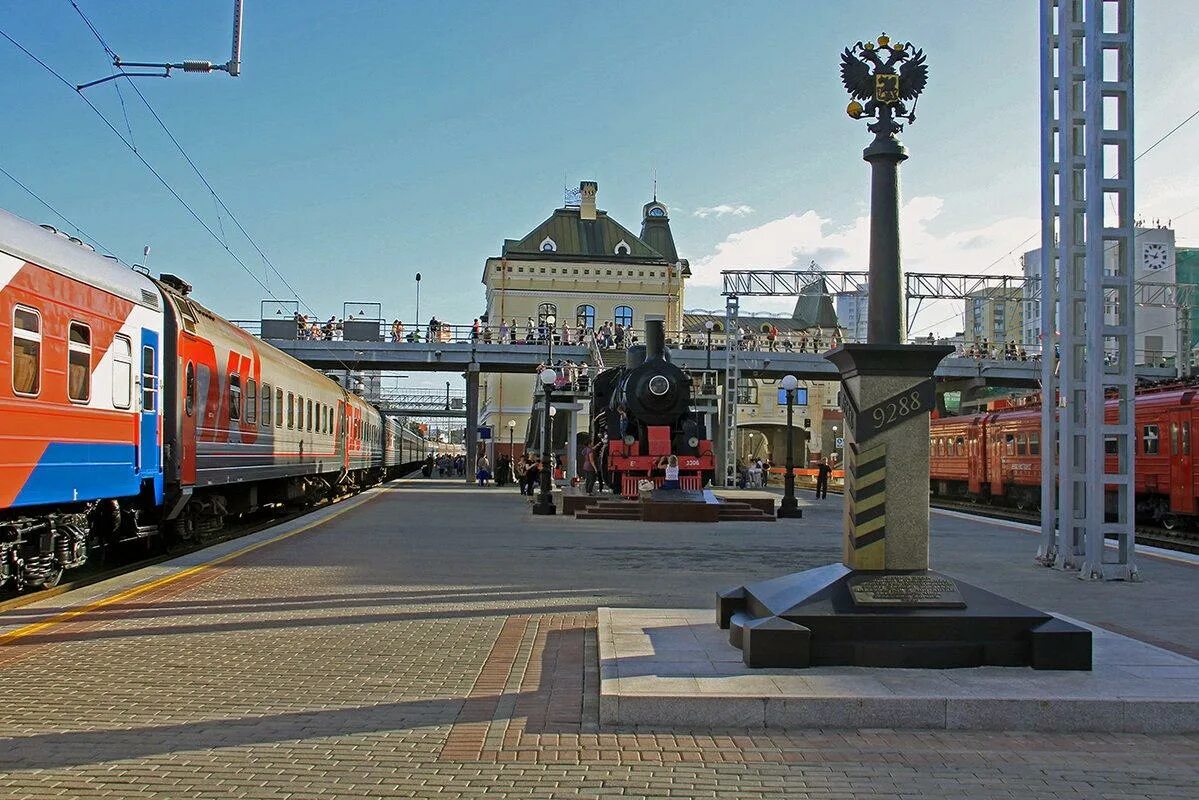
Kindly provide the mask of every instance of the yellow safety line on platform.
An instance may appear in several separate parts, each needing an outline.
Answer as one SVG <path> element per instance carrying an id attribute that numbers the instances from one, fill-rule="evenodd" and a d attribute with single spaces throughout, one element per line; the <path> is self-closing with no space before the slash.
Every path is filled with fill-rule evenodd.
<path id="1" fill-rule="evenodd" d="M 80 607 L 62 612 L 47 620 L 21 627 L 0 636 L 0 647 L 9 644 L 17 640 L 107 606 L 133 598 L 247 554 L 270 544 L 274 544 L 324 524 L 375 499 L 384 492 L 377 491 L 367 497 L 357 498 L 357 502 L 335 511 L 325 518 L 308 523 L 297 529 L 239 549 L 213 560 L 131 588 Z"/>

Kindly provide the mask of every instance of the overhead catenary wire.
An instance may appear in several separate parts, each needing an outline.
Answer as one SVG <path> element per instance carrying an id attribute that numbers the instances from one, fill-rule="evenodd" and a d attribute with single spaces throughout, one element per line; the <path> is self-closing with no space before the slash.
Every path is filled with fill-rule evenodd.
<path id="1" fill-rule="evenodd" d="M 87 233 L 77 224 L 68 218 L 54 206 L 38 194 L 1 165 L 0 172 L 66 224 L 78 234 L 80 238 L 89 241 L 100 251 L 115 256 L 115 251 L 103 244 L 99 240 Z"/>
<path id="2" fill-rule="evenodd" d="M 281 303 L 268 286 L 175 189 L 111 122 L 90 99 L 60 73 L 1 28 L 0 35 L 78 96 L 101 120 L 105 125 L 130 151 L 134 156 L 185 209 L 189 214 L 209 235 L 274 302 Z M 347 372 L 353 372 L 352 368 L 329 348 L 330 352 Z M 292 289 L 294 297 L 316 316 L 313 308 Z M 89 23 L 107 53 L 111 50 L 99 34 Z M 143 97 L 143 101 L 165 129 L 165 125 Z M 202 179 L 214 196 L 219 198 L 201 174 Z M 238 224 L 239 229 L 250 239 L 248 233 Z M 269 263 L 261 249 L 258 253 Z M 168 132 L 179 147 L 177 140 Z M 292 288 L 284 278 L 285 285 Z M 270 265 L 277 275 L 278 270 Z M 193 169 L 199 169 L 192 163 Z M 258 249 L 256 243 L 250 241 Z"/>

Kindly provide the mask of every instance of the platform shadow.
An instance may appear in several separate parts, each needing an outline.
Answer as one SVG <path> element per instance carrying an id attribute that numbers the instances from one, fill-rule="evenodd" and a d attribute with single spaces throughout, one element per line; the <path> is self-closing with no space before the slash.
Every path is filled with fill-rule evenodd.
<path id="1" fill-rule="evenodd" d="M 188 751 L 202 752 L 211 750 L 310 741 L 368 734 L 401 733 L 419 728 L 522 719 L 530 732 L 579 731 L 583 715 L 583 638 L 593 627 L 548 631 L 536 689 L 464 698 L 431 698 L 348 707 L 218 719 L 207 719 L 162 725 L 49 732 L 17 737 L 0 737 L 0 774 L 17 770 L 50 770 L 168 755 Z M 576 693 L 563 704 L 563 693 Z"/>

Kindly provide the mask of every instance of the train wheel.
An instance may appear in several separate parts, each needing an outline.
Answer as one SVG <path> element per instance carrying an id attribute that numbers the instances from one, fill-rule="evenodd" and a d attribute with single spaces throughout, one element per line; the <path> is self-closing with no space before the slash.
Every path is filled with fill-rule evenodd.
<path id="1" fill-rule="evenodd" d="M 55 587 L 60 583 L 64 573 L 63 567 L 57 566 L 48 571 L 45 578 L 38 582 L 39 588 L 47 589 Z"/>

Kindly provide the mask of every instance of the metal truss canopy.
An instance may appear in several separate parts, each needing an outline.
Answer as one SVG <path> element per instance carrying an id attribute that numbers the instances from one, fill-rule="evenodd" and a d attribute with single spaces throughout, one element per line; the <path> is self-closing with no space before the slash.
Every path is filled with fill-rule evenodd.
<path id="1" fill-rule="evenodd" d="M 766 296 L 798 296 L 819 279 L 824 280 L 827 295 L 868 291 L 867 273 L 863 271 L 831 271 L 815 273 L 811 271 L 745 269 L 722 271 L 723 295 L 741 297 Z M 1041 300 L 1041 276 L 972 274 L 906 273 L 905 296 L 910 299 L 966 300 L 979 295 L 1001 295 L 1018 292 L 1021 300 Z M 1143 281 L 1135 281 L 1133 302 L 1137 305 L 1194 308 L 1199 285 Z M 1114 298 L 1116 289 L 1108 288 L 1107 293 Z"/>

